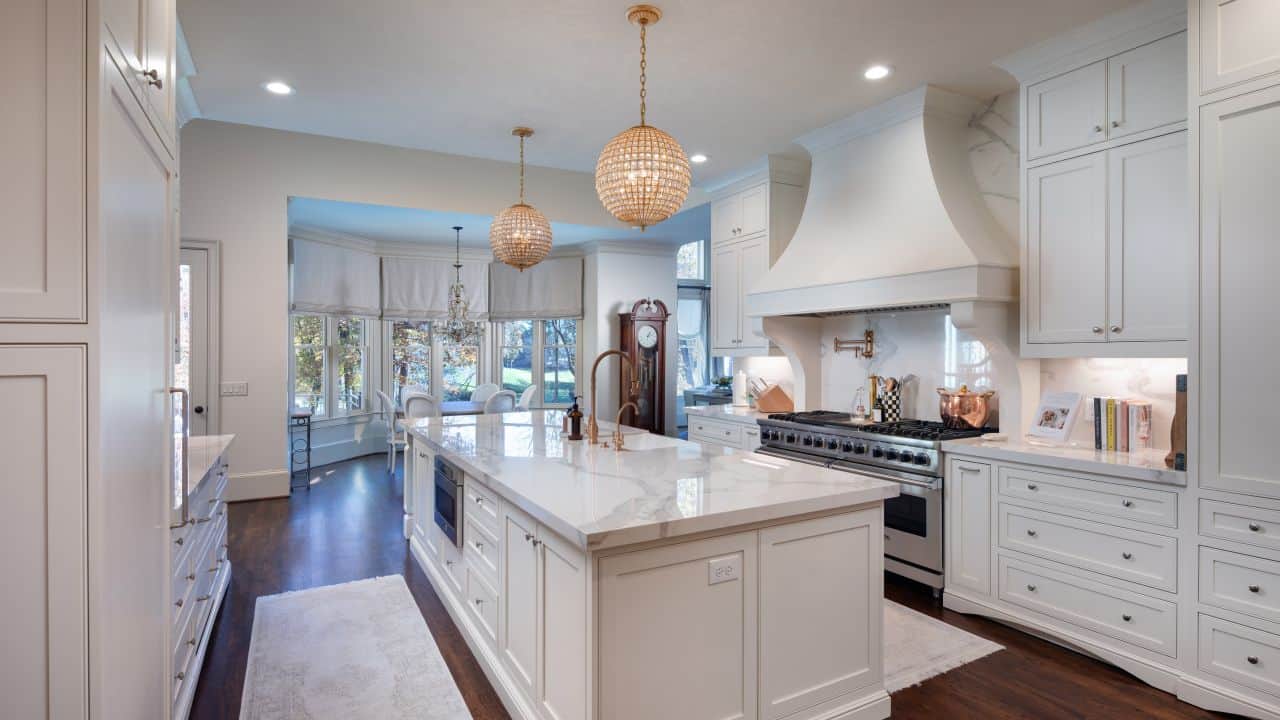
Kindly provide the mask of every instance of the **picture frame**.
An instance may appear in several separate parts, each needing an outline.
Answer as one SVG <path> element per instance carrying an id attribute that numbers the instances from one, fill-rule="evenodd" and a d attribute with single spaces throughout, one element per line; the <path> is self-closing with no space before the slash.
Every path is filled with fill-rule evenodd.
<path id="1" fill-rule="evenodd" d="M 1081 394 L 1073 392 L 1048 392 L 1043 394 L 1028 430 L 1028 435 L 1060 443 L 1067 442 L 1081 412 Z"/>

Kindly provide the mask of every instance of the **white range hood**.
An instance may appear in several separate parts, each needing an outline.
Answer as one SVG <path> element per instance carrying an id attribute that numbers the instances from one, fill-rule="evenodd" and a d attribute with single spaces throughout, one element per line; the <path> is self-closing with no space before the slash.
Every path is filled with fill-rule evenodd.
<path id="1" fill-rule="evenodd" d="M 756 317 L 834 314 L 881 308 L 992 301 L 1016 302 L 1018 254 L 1014 240 L 996 223 L 982 199 L 969 163 L 967 144 L 968 122 L 984 108 L 979 101 L 927 85 L 797 139 L 813 157 L 807 201 L 794 237 L 773 266 L 754 287 L 747 288 L 746 314 Z"/>

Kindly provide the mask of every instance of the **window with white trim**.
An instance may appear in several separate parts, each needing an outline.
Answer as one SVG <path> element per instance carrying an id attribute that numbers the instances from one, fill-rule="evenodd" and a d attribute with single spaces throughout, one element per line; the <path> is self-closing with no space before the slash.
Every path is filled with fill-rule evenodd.
<path id="1" fill-rule="evenodd" d="M 498 324 L 497 375 L 503 388 L 512 390 L 519 396 L 532 384 L 536 383 L 540 386 L 532 405 L 540 407 L 570 406 L 576 393 L 577 341 L 578 320 L 574 319 L 550 320 L 514 320 Z"/>
<path id="2" fill-rule="evenodd" d="M 295 313 L 290 316 L 292 399 L 293 409 L 310 409 L 314 418 L 337 417 L 366 413 L 372 410 L 368 401 L 369 385 L 369 319 L 356 316 L 333 316 L 303 313 Z"/>

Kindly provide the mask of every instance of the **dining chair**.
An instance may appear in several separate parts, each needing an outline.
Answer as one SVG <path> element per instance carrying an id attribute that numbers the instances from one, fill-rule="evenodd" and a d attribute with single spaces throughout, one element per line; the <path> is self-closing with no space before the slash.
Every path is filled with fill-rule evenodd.
<path id="1" fill-rule="evenodd" d="M 406 444 L 406 439 L 404 433 L 396 428 L 395 406 L 388 395 L 380 389 L 376 393 L 380 403 L 379 413 L 387 429 L 387 471 L 394 474 L 396 452 Z"/>
<path id="2" fill-rule="evenodd" d="M 404 412 L 406 419 L 413 419 L 431 417 L 439 417 L 441 413 L 439 401 L 428 393 L 412 392 L 404 395 Z"/>
<path id="3" fill-rule="evenodd" d="M 515 410 L 516 406 L 516 396 L 513 390 L 500 390 L 488 398 L 484 403 L 484 413 L 489 414 L 511 412 Z"/>
<path id="4" fill-rule="evenodd" d="M 486 401 L 501 389 L 496 383 L 483 383 L 475 388 L 472 393 L 470 399 L 473 402 L 481 403 Z"/>
<path id="5" fill-rule="evenodd" d="M 535 384 L 531 384 L 522 392 L 515 407 L 520 410 L 529 410 L 537 395 L 539 385 Z"/>

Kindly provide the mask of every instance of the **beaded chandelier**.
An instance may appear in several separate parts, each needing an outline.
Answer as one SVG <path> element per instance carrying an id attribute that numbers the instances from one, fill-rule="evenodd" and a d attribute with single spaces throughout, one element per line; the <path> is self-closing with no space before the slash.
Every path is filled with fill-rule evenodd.
<path id="1" fill-rule="evenodd" d="M 690 190 L 691 174 L 688 159 L 681 145 L 668 133 L 646 124 L 646 28 L 661 19 L 661 11 L 652 5 L 635 5 L 628 9 L 627 20 L 640 26 L 640 123 L 615 136 L 603 149 L 598 159 L 595 176 L 597 193 L 602 203 L 617 219 L 641 229 L 662 222 L 677 212 L 683 204 Z"/>
<path id="2" fill-rule="evenodd" d="M 460 277 L 461 264 L 460 257 L 460 236 L 461 226 L 453 226 L 455 233 L 455 281 L 451 284 L 447 312 L 447 319 L 442 323 L 436 322 L 436 331 L 441 333 L 449 342 L 459 345 L 478 345 L 483 337 L 484 328 L 482 322 L 471 320 L 469 306 L 465 289 Z"/>
<path id="3" fill-rule="evenodd" d="M 521 271 L 538 263 L 546 257 L 552 245 L 552 231 L 548 221 L 537 209 L 524 202 L 524 139 L 532 136 L 534 131 L 525 127 L 515 127 L 511 133 L 520 138 L 520 201 L 504 210 L 495 217 L 490 228 L 490 244 L 496 259 L 517 268 Z"/>

